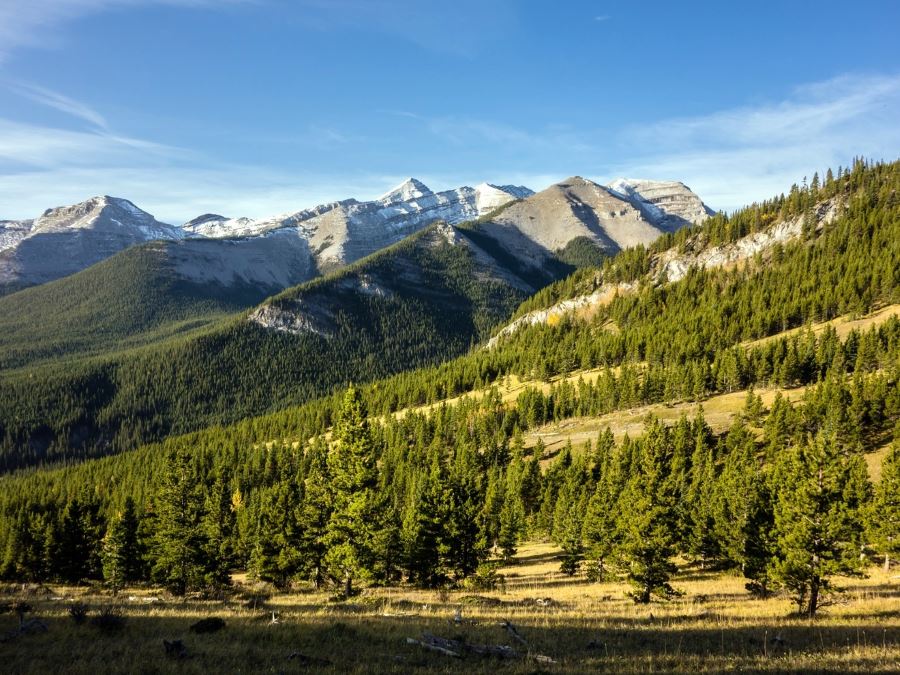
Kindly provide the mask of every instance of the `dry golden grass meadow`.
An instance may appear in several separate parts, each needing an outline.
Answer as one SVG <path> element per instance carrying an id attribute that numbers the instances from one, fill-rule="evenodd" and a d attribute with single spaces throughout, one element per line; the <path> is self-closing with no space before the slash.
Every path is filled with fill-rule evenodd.
<path id="1" fill-rule="evenodd" d="M 368 589 L 350 602 L 331 601 L 327 595 L 310 591 L 278 593 L 238 577 L 233 593 L 224 599 L 172 598 L 157 589 L 129 590 L 113 598 L 107 590 L 79 588 L 5 588 L 1 602 L 26 601 L 32 608 L 25 619 L 38 618 L 48 630 L 8 637 L 20 624 L 15 613 L 0 614 L 0 671 L 11 673 L 405 673 L 428 672 L 465 673 L 716 672 L 900 672 L 900 579 L 896 568 L 889 573 L 872 566 L 867 578 L 839 580 L 847 591 L 814 620 L 794 616 L 792 603 L 782 596 L 760 601 L 747 594 L 739 577 L 685 566 L 674 583 L 684 594 L 675 600 L 640 606 L 629 600 L 623 583 L 593 583 L 559 574 L 558 551 L 548 543 L 523 545 L 514 564 L 503 569 L 506 586 L 490 593 L 419 591 L 406 588 Z M 470 654 L 458 659 L 408 642 L 406 638 L 421 639 L 424 633 L 480 645 L 510 645 L 519 655 L 514 659 Z M 100 608 L 111 605 L 125 618 L 119 630 L 105 631 L 90 624 Z M 207 617 L 221 617 L 226 626 L 213 634 L 196 634 L 189 629 L 194 622 Z M 79 626 L 68 613 L 75 602 L 88 606 L 88 620 Z M 163 640 L 181 640 L 185 651 L 180 658 L 166 655 Z M 519 643 L 501 624 L 510 621 L 528 646 Z"/>

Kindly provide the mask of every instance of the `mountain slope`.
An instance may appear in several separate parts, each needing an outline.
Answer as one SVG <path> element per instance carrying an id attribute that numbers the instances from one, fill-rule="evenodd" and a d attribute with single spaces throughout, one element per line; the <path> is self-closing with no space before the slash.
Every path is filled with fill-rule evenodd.
<path id="1" fill-rule="evenodd" d="M 0 375 L 0 437 L 7 468 L 70 457 L 115 452 L 142 442 L 299 403 L 327 392 L 348 380 L 364 381 L 450 358 L 464 352 L 472 342 L 486 338 L 493 326 L 536 289 L 449 226 L 439 224 L 338 272 L 282 293 L 252 312 L 230 320 L 216 328 L 110 358 L 78 362 L 65 366 L 29 368 Z M 54 409 L 52 420 L 44 413 Z"/>
<path id="2" fill-rule="evenodd" d="M 552 254 L 562 252 L 576 240 L 604 255 L 612 255 L 625 248 L 650 243 L 666 232 L 670 232 L 690 223 L 688 214 L 701 223 L 710 212 L 696 196 L 680 183 L 656 183 L 638 186 L 625 194 L 576 176 L 556 184 L 536 194 L 511 204 L 496 215 L 479 224 L 479 231 L 498 242 L 499 246 L 518 259 L 536 267 L 541 267 Z M 652 196 L 645 198 L 638 192 L 639 187 Z"/>
<path id="3" fill-rule="evenodd" d="M 156 313 L 150 309 L 135 319 L 123 313 L 117 326 L 107 332 L 103 318 L 92 322 L 90 311 L 81 312 L 70 336 L 60 333 L 61 318 L 46 320 L 48 337 L 23 350 L 15 338 L 1 362 L 18 370 L 1 374 L 4 398 L 0 403 L 0 437 L 11 466 L 127 449 L 141 442 L 282 407 L 318 396 L 349 380 L 361 382 L 461 355 L 472 343 L 483 340 L 530 294 L 588 261 L 597 261 L 634 237 L 642 242 L 661 234 L 639 207 L 593 183 L 580 179 L 519 200 L 525 189 L 485 185 L 432 194 L 419 182 L 408 181 L 377 202 L 337 205 L 298 222 L 265 228 L 249 236 L 218 238 L 198 237 L 153 243 L 135 249 L 134 256 L 158 256 L 155 269 L 181 288 L 190 288 L 188 307 L 204 307 L 205 295 L 245 290 L 242 301 L 314 275 L 324 267 L 361 256 L 369 247 L 385 245 L 406 228 L 420 228 L 416 235 L 320 279 L 288 289 L 251 312 L 210 325 L 225 309 L 216 304 L 197 324 L 200 334 L 179 333 L 181 315 L 173 307 Z M 423 220 L 445 212 L 478 214 L 499 204 L 473 224 L 419 226 Z M 54 298 L 62 318 L 66 284 L 62 282 L 53 296 L 13 294 L 9 301 Z M 102 354 L 111 336 L 125 338 L 139 350 Z M 91 360 L 71 358 L 63 366 L 45 361 L 62 353 L 75 357 L 80 352 Z M 629 214 L 612 224 L 601 208 Z M 196 222 L 222 225 L 222 217 L 206 214 Z M 102 334 L 93 349 L 89 328 L 93 324 Z M 132 333 L 120 326 L 143 326 L 146 334 Z M 112 294 L 103 301 L 112 307 L 123 306 Z M 40 336 L 41 322 L 36 319 L 28 330 Z M 112 260 L 108 271 L 129 257 Z M 291 275 L 280 272 L 293 265 Z"/>
<path id="4" fill-rule="evenodd" d="M 130 248 L 71 276 L 0 297 L 0 371 L 52 360 L 99 354 L 164 340 L 171 336 L 201 328 L 232 313 L 253 305 L 281 288 L 246 280 L 227 284 L 180 273 L 178 253 L 182 248 L 197 246 L 195 242 L 156 242 Z"/>
<path id="5" fill-rule="evenodd" d="M 476 218 L 514 200 L 533 194 L 530 190 L 521 186 L 495 186 L 484 183 L 474 188 L 466 186 L 453 190 L 435 193 L 419 180 L 411 177 L 374 201 L 362 202 L 352 199 L 326 204 L 296 212 L 258 220 L 245 218 L 227 219 L 210 213 L 183 225 L 184 230 L 192 235 L 211 238 L 250 237 L 290 232 L 295 236 L 308 241 L 317 268 L 322 271 L 331 271 L 388 246 L 438 220 L 452 224 L 456 224 Z"/>
<path id="6" fill-rule="evenodd" d="M 5 221 L 0 232 L 0 291 L 44 283 L 77 272 L 105 259 L 133 245 L 154 240 L 180 240 L 184 235 L 181 229 L 159 222 L 127 200 L 105 196 L 93 198 L 75 205 L 50 209 L 37 219 L 22 221 Z"/>

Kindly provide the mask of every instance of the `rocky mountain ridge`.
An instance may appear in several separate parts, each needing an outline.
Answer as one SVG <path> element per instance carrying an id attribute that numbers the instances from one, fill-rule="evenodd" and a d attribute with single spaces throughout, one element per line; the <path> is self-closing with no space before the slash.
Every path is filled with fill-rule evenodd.
<path id="1" fill-rule="evenodd" d="M 536 194 L 524 186 L 484 184 L 434 192 L 418 179 L 409 178 L 377 199 L 363 202 L 350 198 L 264 219 L 230 218 L 208 212 L 179 227 L 162 223 L 127 200 L 104 195 L 74 205 L 49 209 L 36 219 L 0 222 L 0 288 L 12 289 L 39 284 L 77 272 L 128 247 L 152 241 L 163 242 L 158 249 L 171 257 L 183 278 L 204 283 L 259 285 L 276 292 L 353 262 L 397 242 L 439 220 L 454 226 L 485 217 L 503 207 L 512 206 L 481 226 L 485 233 L 510 255 L 538 268 L 554 253 L 580 237 L 592 241 L 600 251 L 608 254 L 635 243 L 647 243 L 662 233 L 707 216 L 709 210 L 697 196 L 679 182 L 616 181 L 616 190 L 576 177 Z"/>

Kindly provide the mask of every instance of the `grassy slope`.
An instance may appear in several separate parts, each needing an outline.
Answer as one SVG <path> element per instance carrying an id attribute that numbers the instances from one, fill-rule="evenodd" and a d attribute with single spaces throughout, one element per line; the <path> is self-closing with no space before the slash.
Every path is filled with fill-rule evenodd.
<path id="1" fill-rule="evenodd" d="M 274 595 L 264 586 L 237 585 L 235 595 L 223 601 L 170 599 L 157 589 L 129 589 L 116 598 L 88 588 L 54 588 L 45 596 L 26 596 L 36 616 L 47 624 L 48 632 L 20 637 L 0 647 L 7 672 L 30 673 L 62 672 L 92 675 L 109 672 L 216 673 L 249 672 L 399 673 L 420 672 L 468 673 L 699 672 L 895 672 L 900 658 L 900 594 L 890 574 L 871 567 L 868 578 L 838 580 L 848 590 L 845 600 L 814 622 L 790 616 L 792 605 L 785 599 L 755 600 L 746 595 L 741 577 L 682 566 L 672 583 L 685 594 L 669 603 L 635 606 L 622 582 L 591 583 L 559 574 L 558 550 L 549 544 L 534 543 L 522 546 L 515 562 L 501 570 L 506 579 L 505 589 L 491 592 L 451 591 L 443 593 L 402 588 L 371 589 L 353 603 L 330 602 L 325 594 L 306 591 Z M 541 664 L 530 658 L 500 660 L 475 657 L 456 659 L 406 643 L 407 637 L 420 638 L 423 632 L 478 644 L 506 644 L 525 652 L 499 625 L 504 620 L 512 621 L 530 645 L 532 653 L 551 657 L 556 664 Z M 73 599 L 88 604 L 93 616 L 101 605 L 116 604 L 127 620 L 124 629 L 106 635 L 90 625 L 75 626 L 66 613 Z M 188 626 L 210 615 L 225 619 L 226 629 L 210 635 L 195 635 Z M 162 640 L 183 639 L 189 659 L 166 659 Z M 13 614 L 0 615 L 0 631 L 12 630 L 19 622 Z M 293 653 L 329 662 L 309 666 Z M 9 588 L 0 601 L 13 601 L 21 597 Z M 455 626 L 452 618 L 460 607 L 464 624 Z M 778 634 L 784 645 L 771 642 Z M 279 623 L 270 623 L 274 611 Z"/>

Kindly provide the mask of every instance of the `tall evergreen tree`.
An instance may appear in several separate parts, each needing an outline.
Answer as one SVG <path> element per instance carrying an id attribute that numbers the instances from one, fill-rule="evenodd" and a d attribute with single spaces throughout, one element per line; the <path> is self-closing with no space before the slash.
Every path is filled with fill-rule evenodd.
<path id="1" fill-rule="evenodd" d="M 773 524 L 772 499 L 767 475 L 761 462 L 756 456 L 756 448 L 753 436 L 744 430 L 736 434 L 732 433 L 722 472 L 717 479 L 713 506 L 715 515 L 715 532 L 725 558 L 740 569 L 744 577 L 748 579 L 747 588 L 754 594 L 767 595 L 769 587 L 769 569 L 772 553 L 772 534 Z"/>
<path id="2" fill-rule="evenodd" d="M 156 530 L 153 544 L 154 562 L 152 572 L 154 579 L 164 584 L 176 595 L 183 595 L 189 590 L 200 586 L 203 582 L 205 566 L 205 539 L 202 526 L 203 514 L 203 497 L 197 477 L 192 469 L 190 458 L 185 450 L 177 450 L 168 455 L 166 468 L 154 502 L 156 510 Z"/>
<path id="3" fill-rule="evenodd" d="M 335 430 L 335 445 L 327 460 L 333 493 L 333 506 L 325 536 L 327 563 L 335 576 L 343 581 L 345 595 L 352 596 L 354 579 L 370 577 L 373 566 L 373 540 L 381 524 L 377 510 L 377 494 L 376 449 L 371 435 L 364 405 L 359 391 L 352 385 L 345 394 L 341 411 Z"/>
<path id="4" fill-rule="evenodd" d="M 327 448 L 317 444 L 309 450 L 309 463 L 303 489 L 304 497 L 299 508 L 297 525 L 299 538 L 300 573 L 318 588 L 325 582 L 326 577 L 325 556 L 326 552 L 325 537 L 330 514 L 330 494 L 328 488 L 329 477 L 327 463 Z"/>
<path id="5" fill-rule="evenodd" d="M 103 541 L 102 560 L 104 578 L 113 589 L 114 594 L 128 583 L 139 581 L 143 576 L 144 567 L 143 558 L 144 553 L 139 536 L 140 523 L 136 511 L 134 500 L 127 496 L 123 509 L 112 518 Z"/>
<path id="6" fill-rule="evenodd" d="M 810 617 L 815 616 L 825 593 L 832 590 L 831 579 L 834 575 L 850 575 L 858 573 L 861 566 L 862 524 L 860 508 L 864 507 L 870 487 L 865 464 L 860 454 L 846 451 L 833 436 L 820 434 L 815 438 L 788 451 L 776 468 L 775 477 L 777 488 L 774 513 L 775 531 L 775 555 L 771 569 L 772 574 L 792 595 L 800 611 Z"/>
<path id="7" fill-rule="evenodd" d="M 631 478 L 623 494 L 619 525 L 622 535 L 617 552 L 627 568 L 627 576 L 634 589 L 631 595 L 636 602 L 649 603 L 653 595 L 668 598 L 678 593 L 669 582 L 676 568 L 672 561 L 675 551 L 673 531 L 677 522 L 671 482 L 667 480 L 671 461 L 671 451 L 666 430 L 658 420 L 650 420 L 640 447 L 637 470 Z"/>

